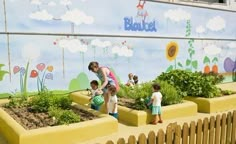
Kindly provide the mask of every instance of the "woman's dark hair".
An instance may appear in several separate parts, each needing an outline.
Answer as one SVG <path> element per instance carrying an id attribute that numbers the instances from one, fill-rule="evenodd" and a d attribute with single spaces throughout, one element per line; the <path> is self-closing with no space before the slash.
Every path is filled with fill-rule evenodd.
<path id="1" fill-rule="evenodd" d="M 94 67 L 99 67 L 99 63 L 95 61 L 93 61 L 89 63 L 88 68 L 89 71 L 93 70 Z"/>
<path id="2" fill-rule="evenodd" d="M 156 83 L 155 83 L 152 85 L 153 89 L 157 91 L 161 89 L 160 85 Z"/>
<path id="3" fill-rule="evenodd" d="M 97 80 L 93 80 L 89 83 L 92 85 L 93 84 L 97 86 L 99 85 Z"/>
<path id="4" fill-rule="evenodd" d="M 134 75 L 133 78 L 135 84 L 139 83 L 138 82 L 138 76 L 136 75 Z"/>

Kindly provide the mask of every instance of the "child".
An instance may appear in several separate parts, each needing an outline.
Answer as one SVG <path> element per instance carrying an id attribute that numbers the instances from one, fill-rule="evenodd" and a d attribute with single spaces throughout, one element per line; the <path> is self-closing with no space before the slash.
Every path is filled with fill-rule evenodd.
<path id="1" fill-rule="evenodd" d="M 98 89 L 98 84 L 99 86 L 98 81 L 94 80 L 93 79 L 90 83 L 91 89 L 92 87 L 91 91 L 91 95 L 90 102 L 92 100 L 94 96 L 101 95 L 103 92 L 102 91 Z M 91 104 L 91 108 L 95 110 L 99 110 L 100 108 L 100 106 L 97 106 L 93 104 Z"/>
<path id="2" fill-rule="evenodd" d="M 147 104 L 150 105 L 152 104 L 152 115 L 154 115 L 154 118 L 152 122 L 150 123 L 153 124 L 161 123 L 163 122 L 161 118 L 161 107 L 162 95 L 159 91 L 160 89 L 160 85 L 158 84 L 153 84 L 152 87 L 153 93 L 151 97 L 151 101 Z M 157 120 L 157 115 L 158 113 L 159 121 L 157 121 Z"/>
<path id="3" fill-rule="evenodd" d="M 117 91 L 115 86 L 112 85 L 108 87 L 108 98 L 109 96 L 108 101 L 108 107 L 107 111 L 109 114 L 110 115 L 116 118 L 117 119 L 118 119 L 118 115 L 117 104 L 118 102 L 116 94 Z"/>
<path id="4" fill-rule="evenodd" d="M 126 84 L 128 86 L 133 86 L 134 84 L 133 78 L 133 74 L 131 72 L 130 74 L 129 72 L 128 77 L 129 78 Z"/>
<path id="5" fill-rule="evenodd" d="M 135 75 L 134 74 L 133 79 L 135 85 L 138 84 L 138 77 L 139 76 Z"/>

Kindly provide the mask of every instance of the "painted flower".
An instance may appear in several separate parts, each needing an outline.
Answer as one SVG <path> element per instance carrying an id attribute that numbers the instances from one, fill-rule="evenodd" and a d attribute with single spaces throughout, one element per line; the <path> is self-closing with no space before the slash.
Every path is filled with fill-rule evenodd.
<path id="1" fill-rule="evenodd" d="M 53 80 L 53 74 L 51 73 L 47 73 L 45 77 L 46 79 L 50 79 Z"/>
<path id="2" fill-rule="evenodd" d="M 25 74 L 25 69 L 26 68 L 22 67 L 20 69 L 20 74 L 23 75 Z"/>
<path id="3" fill-rule="evenodd" d="M 13 71 L 14 74 L 18 73 L 20 71 L 20 67 L 18 66 L 14 66 Z"/>
<path id="4" fill-rule="evenodd" d="M 38 72 L 36 70 L 32 70 L 30 76 L 32 78 L 34 78 L 38 76 Z"/>
<path id="5" fill-rule="evenodd" d="M 54 68 L 52 67 L 54 66 L 49 65 L 51 66 L 47 66 L 47 70 L 50 72 L 52 72 Z"/>
<path id="6" fill-rule="evenodd" d="M 43 71 L 45 68 L 46 67 L 44 63 L 39 63 L 36 67 L 39 71 Z"/>
<path id="7" fill-rule="evenodd" d="M 169 42 L 166 48 L 166 56 L 169 61 L 171 61 L 175 59 L 178 53 L 179 48 L 177 43 L 172 41 L 170 42 Z"/>

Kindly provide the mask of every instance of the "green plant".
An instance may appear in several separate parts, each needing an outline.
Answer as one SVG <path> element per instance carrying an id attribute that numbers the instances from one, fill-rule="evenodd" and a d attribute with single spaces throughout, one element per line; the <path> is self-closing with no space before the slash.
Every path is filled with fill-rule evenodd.
<path id="1" fill-rule="evenodd" d="M 221 93 L 224 95 L 228 95 L 235 94 L 236 92 L 229 90 L 221 90 Z"/>
<path id="2" fill-rule="evenodd" d="M 224 77 L 224 76 L 218 73 L 216 73 L 212 71 L 208 72 L 210 73 L 204 73 L 200 72 L 203 76 L 210 77 L 214 78 L 213 79 L 213 84 L 217 84 L 222 83 L 225 78 Z"/>
<path id="3" fill-rule="evenodd" d="M 143 110 L 146 108 L 146 104 L 144 99 L 151 96 L 153 92 L 152 91 L 152 86 L 153 82 L 148 82 L 137 85 L 133 87 L 128 87 L 124 85 L 121 85 L 119 93 L 117 95 L 120 97 L 125 97 L 135 99 L 135 102 L 132 107 L 135 109 L 139 110 Z M 162 103 L 162 105 L 169 105 L 174 104 L 181 103 L 182 99 L 182 98 L 178 93 L 176 89 L 171 85 L 166 82 L 157 80 L 159 81 L 153 81 L 159 83 L 161 87 L 161 92 L 163 96 Z"/>
<path id="4" fill-rule="evenodd" d="M 9 97 L 9 103 L 5 104 L 5 107 L 21 107 L 26 106 L 28 105 L 27 100 L 27 96 L 23 95 L 21 95 L 23 94 L 16 91 L 14 93 L 13 91 Z"/>
<path id="5" fill-rule="evenodd" d="M 64 110 L 59 108 L 51 107 L 49 110 L 49 114 L 50 116 L 55 118 L 56 122 L 57 125 L 68 124 L 73 123 L 80 122 L 80 116 L 76 114 L 71 110 Z"/>
<path id="6" fill-rule="evenodd" d="M 178 93 L 183 97 L 188 95 L 189 96 L 193 96 L 210 98 L 212 97 L 219 96 L 220 94 L 220 90 L 218 89 L 214 83 L 214 77 L 210 76 L 204 76 L 200 73 L 198 72 L 193 72 L 181 70 L 174 70 L 167 73 L 163 73 L 155 79 L 157 80 L 160 79 L 158 80 L 166 81 L 177 89 Z"/>
<path id="7" fill-rule="evenodd" d="M 33 111 L 40 112 L 48 112 L 49 108 L 51 107 L 55 107 L 65 109 L 69 109 L 72 103 L 72 101 L 68 96 L 58 95 L 53 95 L 52 92 L 51 92 L 46 89 L 45 89 L 42 91 L 37 95 L 32 97 L 30 101 L 29 100 L 29 105 Z"/>

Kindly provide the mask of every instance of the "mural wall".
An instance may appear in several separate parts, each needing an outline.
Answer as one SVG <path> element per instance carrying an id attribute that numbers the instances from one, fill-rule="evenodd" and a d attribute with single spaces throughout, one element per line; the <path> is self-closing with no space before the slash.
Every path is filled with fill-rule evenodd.
<path id="1" fill-rule="evenodd" d="M 126 82 L 128 78 L 128 73 L 133 72 L 139 76 L 140 81 L 148 81 L 153 79 L 162 72 L 169 71 L 173 69 L 184 69 L 192 71 L 198 71 L 207 72 L 211 71 L 228 74 L 228 81 L 232 81 L 232 72 L 236 70 L 236 18 L 236 13 L 224 11 L 220 11 L 153 2 L 134 0 L 121 0 L 117 1 L 101 0 L 98 2 L 94 0 L 33 0 L 27 1 L 15 0 L 2 0 L 0 7 L 3 11 L 0 12 L 0 31 L 5 32 L 5 16 L 7 21 L 7 32 L 56 33 L 54 34 L 64 33 L 69 35 L 63 36 L 55 35 L 15 35 L 13 34 L 8 37 L 4 34 L 0 35 L 0 93 L 39 91 L 45 86 L 50 89 L 55 90 L 68 90 L 80 89 L 89 87 L 89 80 L 97 79 L 93 73 L 88 71 L 87 66 L 90 61 L 97 61 L 102 65 L 111 67 L 119 78 L 122 83 Z M 95 34 L 114 35 L 124 35 L 132 37 L 104 37 L 94 36 Z M 163 39 L 155 38 L 155 36 L 176 37 L 181 39 Z M 204 38 L 214 38 L 219 40 L 205 40 L 191 39 L 191 37 Z M 83 37 L 70 35 L 71 34 L 90 34 L 94 35 Z M 235 39 L 230 41 L 222 40 L 226 38 Z M 153 38 L 146 38 L 146 36 L 153 36 Z M 144 36 L 136 38 L 131 36 Z M 5 1 L 5 9 L 2 3 Z M 6 9 L 6 16 L 3 14 Z"/>

